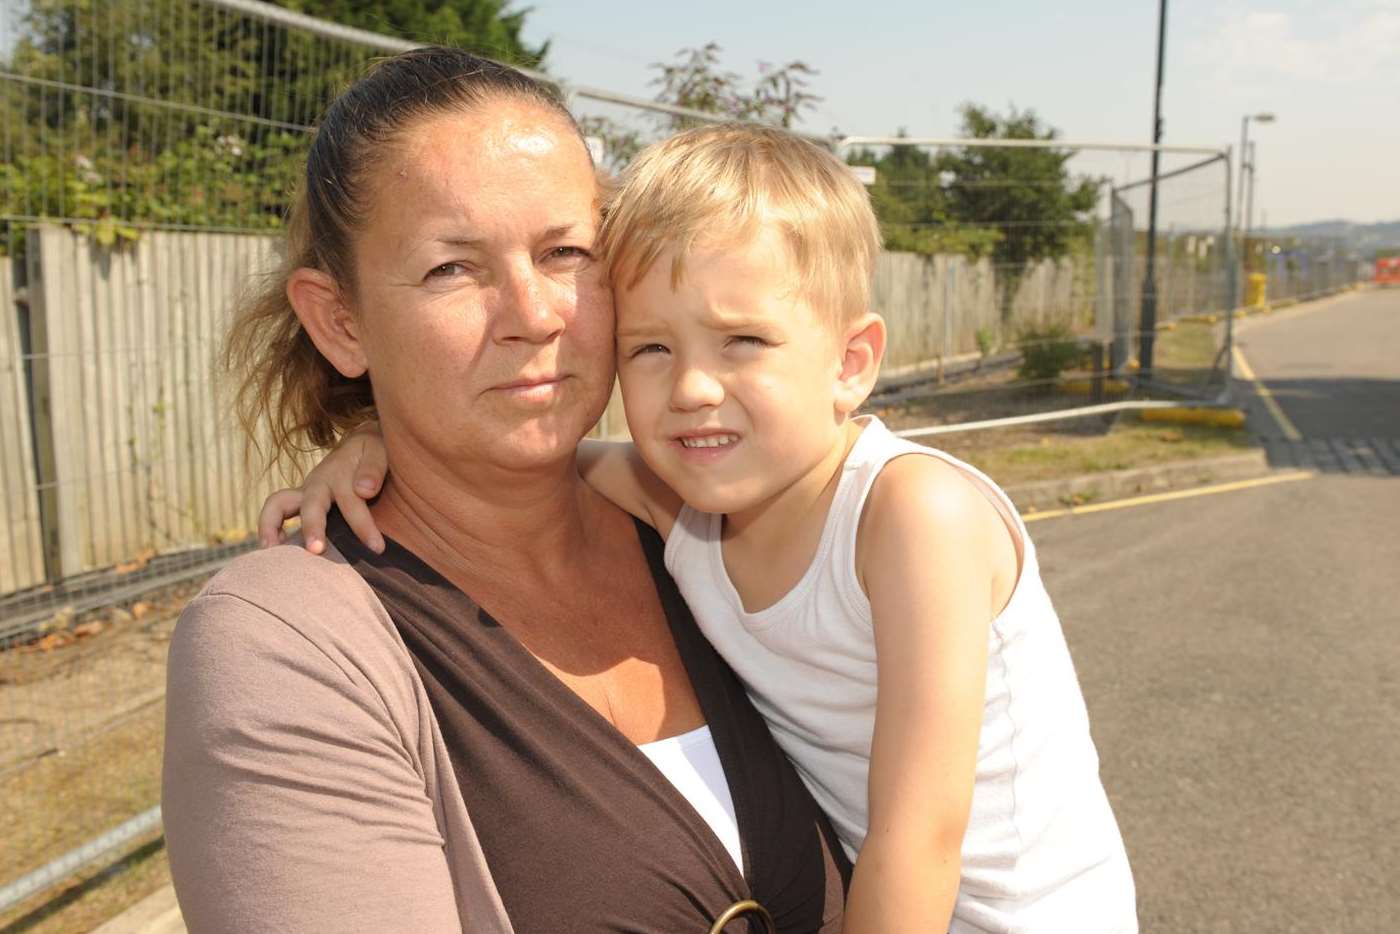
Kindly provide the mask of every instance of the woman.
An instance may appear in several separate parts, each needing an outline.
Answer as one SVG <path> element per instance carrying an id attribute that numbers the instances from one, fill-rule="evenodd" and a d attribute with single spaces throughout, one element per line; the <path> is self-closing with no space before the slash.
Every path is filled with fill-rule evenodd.
<path id="1" fill-rule="evenodd" d="M 289 546 L 242 557 L 213 580 L 183 614 L 171 647 L 164 791 L 166 830 L 176 891 L 191 931 L 701 932 L 737 913 L 728 930 L 760 930 L 758 901 L 780 931 L 838 932 L 848 869 L 829 827 L 730 674 L 702 639 L 662 567 L 660 540 L 579 482 L 573 451 L 605 407 L 613 381 L 611 300 L 591 251 L 598 211 L 593 169 L 575 124 L 548 89 L 507 68 L 450 49 L 424 49 L 386 60 L 330 106 L 308 157 L 305 189 L 292 221 L 285 273 L 235 321 L 229 356 L 246 371 L 240 398 L 245 421 L 267 416 L 276 455 L 330 442 L 356 420 L 377 414 L 393 472 L 371 513 L 388 540 L 382 556 L 359 545 L 343 520 L 331 522 L 326 560 Z"/>

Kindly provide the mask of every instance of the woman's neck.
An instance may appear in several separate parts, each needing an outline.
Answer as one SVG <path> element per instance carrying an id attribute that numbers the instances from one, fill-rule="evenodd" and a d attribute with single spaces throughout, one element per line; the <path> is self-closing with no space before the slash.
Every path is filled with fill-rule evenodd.
<path id="1" fill-rule="evenodd" d="M 498 575 L 548 577 L 551 570 L 567 566 L 588 548 L 599 502 L 578 476 L 573 455 L 557 463 L 530 470 L 511 469 L 479 463 L 452 464 L 406 456 L 396 459 L 381 494 L 371 510 L 376 522 L 385 534 L 452 578 Z"/>

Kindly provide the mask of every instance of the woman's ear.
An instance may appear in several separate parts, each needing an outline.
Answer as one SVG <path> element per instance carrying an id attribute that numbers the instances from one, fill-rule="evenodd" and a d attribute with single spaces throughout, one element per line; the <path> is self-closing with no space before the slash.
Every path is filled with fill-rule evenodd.
<path id="1" fill-rule="evenodd" d="M 364 375 L 367 370 L 367 362 L 358 334 L 357 326 L 353 316 L 342 300 L 340 291 L 335 282 L 328 274 L 310 267 L 300 267 L 291 274 L 286 285 L 286 295 L 303 327 L 319 351 L 343 376 L 353 379 Z"/>
<path id="2" fill-rule="evenodd" d="M 859 317 L 846 328 L 843 335 L 841 367 L 837 378 L 835 401 L 838 414 L 847 416 L 854 412 L 863 404 L 874 388 L 885 349 L 887 336 L 884 320 L 877 314 L 870 312 Z"/>

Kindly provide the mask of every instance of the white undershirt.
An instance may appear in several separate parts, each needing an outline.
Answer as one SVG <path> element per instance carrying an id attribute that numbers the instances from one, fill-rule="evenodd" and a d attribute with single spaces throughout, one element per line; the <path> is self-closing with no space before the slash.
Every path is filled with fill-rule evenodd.
<path id="1" fill-rule="evenodd" d="M 711 828 L 742 873 L 743 865 L 739 834 L 733 801 L 710 729 L 705 725 L 689 732 L 649 743 L 639 744 L 639 748 L 686 799 Z"/>

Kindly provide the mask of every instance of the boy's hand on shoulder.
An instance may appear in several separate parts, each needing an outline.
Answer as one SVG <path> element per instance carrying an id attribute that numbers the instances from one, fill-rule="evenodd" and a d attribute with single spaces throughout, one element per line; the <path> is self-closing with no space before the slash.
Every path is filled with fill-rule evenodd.
<path id="1" fill-rule="evenodd" d="M 998 609 L 994 603 L 1008 552 L 1014 568 L 1014 550 L 999 511 L 961 470 L 929 456 L 904 456 L 887 465 L 873 487 L 859 529 L 856 568 L 872 608 L 879 683 L 869 782 L 869 831 L 857 865 L 847 912 L 847 931 L 946 930 L 959 885 L 961 845 L 970 810 L 985 694 L 989 626 Z"/>

